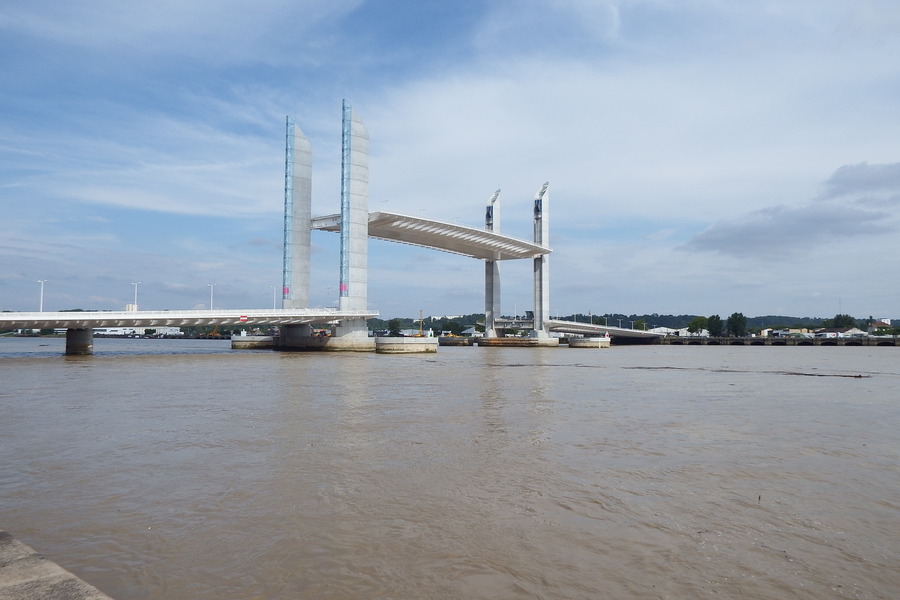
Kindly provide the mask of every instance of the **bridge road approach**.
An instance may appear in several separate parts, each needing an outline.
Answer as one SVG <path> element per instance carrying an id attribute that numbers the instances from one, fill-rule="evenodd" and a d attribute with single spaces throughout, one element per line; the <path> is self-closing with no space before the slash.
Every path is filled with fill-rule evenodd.
<path id="1" fill-rule="evenodd" d="M 607 334 L 614 340 L 627 343 L 653 343 L 662 338 L 664 334 L 639 330 L 609 326 L 554 319 L 545 319 L 546 323 L 550 332 L 583 335 L 589 337 Z M 533 321 L 529 319 L 497 319 L 496 323 L 499 328 L 529 329 L 533 327 Z"/>
<path id="2" fill-rule="evenodd" d="M 617 337 L 620 341 L 639 343 L 651 343 L 663 338 L 664 334 L 640 330 L 583 323 L 553 319 L 548 319 L 546 322 L 551 332 L 578 334 L 589 336 L 607 333 L 614 341 Z"/>
<path id="3" fill-rule="evenodd" d="M 378 311 L 344 311 L 326 308 L 313 308 L 291 309 L 280 309 L 133 311 L 1 312 L 0 314 L 0 328 L 25 329 L 66 328 L 66 355 L 88 355 L 93 353 L 93 329 L 109 327 L 139 327 L 146 328 L 161 327 L 235 325 L 276 326 L 286 325 L 327 324 L 343 320 L 372 318 L 378 316 Z"/>

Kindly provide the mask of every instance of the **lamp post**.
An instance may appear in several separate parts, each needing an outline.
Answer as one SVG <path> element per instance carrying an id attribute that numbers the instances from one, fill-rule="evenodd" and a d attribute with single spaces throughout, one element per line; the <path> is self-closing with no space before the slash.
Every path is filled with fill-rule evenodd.
<path id="1" fill-rule="evenodd" d="M 139 282 L 131 282 L 134 287 L 134 311 L 138 311 L 138 286 L 141 282 L 137 281 Z"/>
<path id="2" fill-rule="evenodd" d="M 210 300 L 209 309 L 211 312 L 213 308 L 214 288 L 215 284 L 211 283 L 207 284 L 210 289 Z"/>
<path id="3" fill-rule="evenodd" d="M 277 286 L 272 285 L 274 286 L 271 286 L 273 294 L 273 309 L 274 311 L 277 307 L 277 303 L 276 299 L 277 295 Z"/>
<path id="4" fill-rule="evenodd" d="M 40 284 L 40 295 L 39 308 L 39 312 L 43 312 L 43 305 L 44 287 L 44 283 L 48 280 L 37 280 Z"/>

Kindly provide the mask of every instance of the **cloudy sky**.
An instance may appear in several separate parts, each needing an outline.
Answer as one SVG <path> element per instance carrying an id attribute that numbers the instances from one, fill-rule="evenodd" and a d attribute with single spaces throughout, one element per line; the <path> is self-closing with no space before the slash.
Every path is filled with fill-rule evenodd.
<path id="1" fill-rule="evenodd" d="M 501 188 L 501 231 L 529 240 L 532 197 L 546 180 L 551 184 L 551 312 L 823 316 L 900 317 L 900 5 L 894 0 L 455 0 L 273 0 L 0 1 L 0 310 L 38 310 L 41 279 L 45 280 L 44 309 L 122 309 L 138 289 L 141 309 L 208 308 L 212 287 L 216 308 L 270 308 L 281 279 L 285 115 L 291 115 L 311 140 L 314 156 L 314 215 L 339 211 L 341 100 L 350 101 L 370 133 L 370 209 L 404 213 L 481 227 L 485 202 Z M 483 312 L 483 266 L 472 259 L 381 241 L 370 242 L 369 305 L 384 317 Z M 338 235 L 314 231 L 312 304 L 336 305 L 338 279 Z M 501 264 L 504 313 L 532 307 L 531 264 L 518 260 Z"/>

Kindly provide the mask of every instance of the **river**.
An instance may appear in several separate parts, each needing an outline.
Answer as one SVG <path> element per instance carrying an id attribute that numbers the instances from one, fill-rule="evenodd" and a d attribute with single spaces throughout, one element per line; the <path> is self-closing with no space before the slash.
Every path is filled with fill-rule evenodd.
<path id="1" fill-rule="evenodd" d="M 0 527 L 118 600 L 387 599 L 748 599 L 897 598 L 900 585 L 900 351 L 894 348 L 832 347 L 630 346 L 607 349 L 441 348 L 436 355 L 397 355 L 232 351 L 220 341 L 96 339 L 94 357 L 63 357 L 64 339 L 0 339 Z"/>

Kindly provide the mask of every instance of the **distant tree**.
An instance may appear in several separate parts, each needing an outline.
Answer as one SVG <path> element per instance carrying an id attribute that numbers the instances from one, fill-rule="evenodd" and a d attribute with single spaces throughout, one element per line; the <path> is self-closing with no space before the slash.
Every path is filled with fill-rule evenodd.
<path id="1" fill-rule="evenodd" d="M 741 313 L 734 312 L 727 320 L 727 330 L 729 334 L 735 337 L 745 337 L 747 334 L 747 318 Z"/>
<path id="2" fill-rule="evenodd" d="M 393 318 L 388 321 L 388 328 L 389 336 L 395 337 L 399 337 L 401 335 L 400 331 L 401 325 L 401 320 L 398 318 Z"/>
<path id="3" fill-rule="evenodd" d="M 715 337 L 721 337 L 724 332 L 724 323 L 721 318 L 717 315 L 712 315 L 707 318 L 707 329 L 710 336 Z"/>
<path id="4" fill-rule="evenodd" d="M 856 320 L 851 316 L 847 314 L 837 314 L 833 319 L 826 321 L 826 327 L 837 328 L 852 328 L 857 326 Z"/>
<path id="5" fill-rule="evenodd" d="M 442 329 L 443 331 L 447 331 L 454 335 L 460 336 L 465 328 L 462 324 L 454 320 L 450 320 L 452 321 L 447 321 Z"/>
<path id="6" fill-rule="evenodd" d="M 694 334 L 699 334 L 703 330 L 707 328 L 707 318 L 702 316 L 698 316 L 693 318 L 690 322 L 687 327 L 689 333 Z"/>

